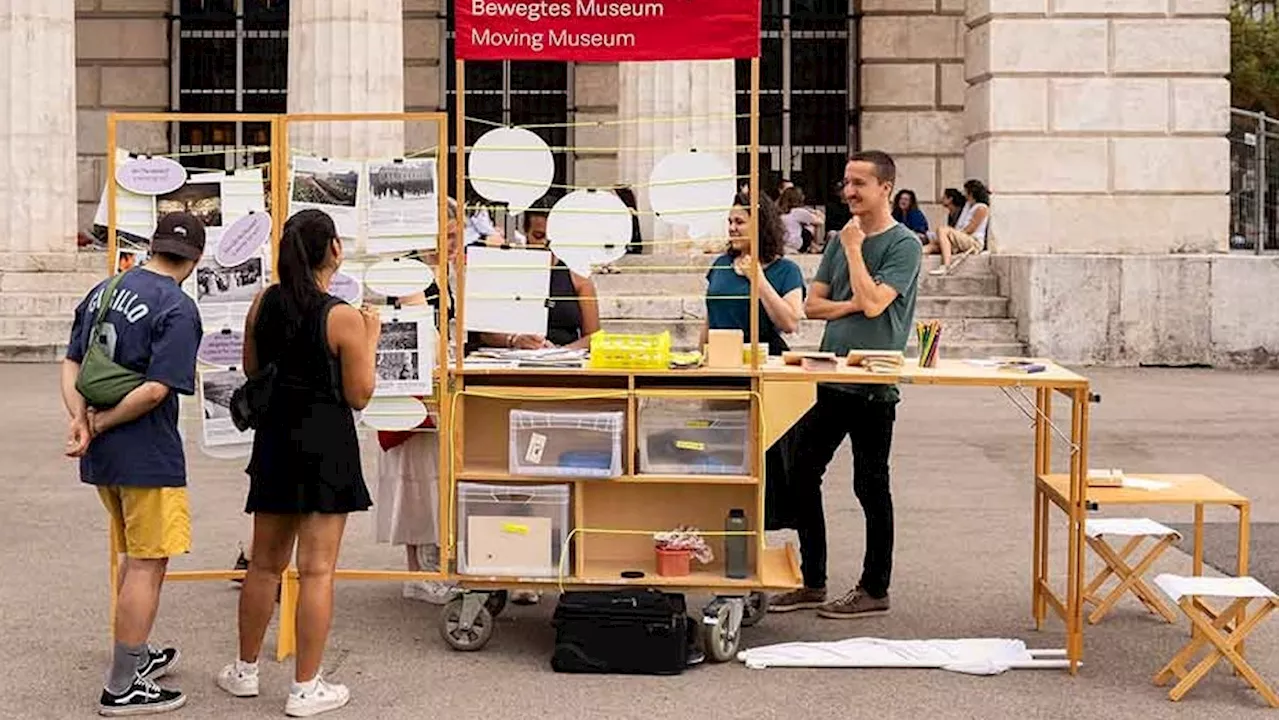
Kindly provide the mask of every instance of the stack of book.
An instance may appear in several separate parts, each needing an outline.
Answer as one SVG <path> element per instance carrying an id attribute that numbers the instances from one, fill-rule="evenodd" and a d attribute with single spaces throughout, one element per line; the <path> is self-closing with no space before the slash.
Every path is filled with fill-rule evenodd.
<path id="1" fill-rule="evenodd" d="M 882 374 L 899 374 L 905 362 L 904 354 L 900 351 L 876 350 L 852 350 L 848 353 L 846 361 L 848 365 L 861 367 L 870 372 Z"/>

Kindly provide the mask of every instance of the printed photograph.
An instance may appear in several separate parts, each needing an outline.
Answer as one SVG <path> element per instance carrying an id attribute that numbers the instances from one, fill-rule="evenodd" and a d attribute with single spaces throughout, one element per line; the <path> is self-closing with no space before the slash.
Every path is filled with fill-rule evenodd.
<path id="1" fill-rule="evenodd" d="M 434 159 L 406 159 L 397 161 L 369 164 L 369 184 L 370 200 L 368 249 L 372 252 L 406 252 L 419 249 L 435 248 L 438 231 L 438 197 L 436 193 L 436 175 L 437 165 Z"/>
<path id="2" fill-rule="evenodd" d="M 382 382 L 392 382 L 415 381 L 419 380 L 419 366 L 418 353 L 414 351 L 396 351 L 378 351 L 376 367 L 378 380 Z"/>
<path id="3" fill-rule="evenodd" d="M 228 268 L 220 265 L 207 256 L 196 269 L 196 299 L 197 303 L 251 302 L 258 291 L 264 286 L 263 260 L 260 256 L 252 258 L 237 266 Z"/>
<path id="4" fill-rule="evenodd" d="M 319 160 L 304 163 L 305 158 L 297 158 L 294 165 L 291 200 L 295 202 L 355 208 L 357 201 L 357 196 L 359 173 L 345 164 L 329 163 Z"/>
<path id="5" fill-rule="evenodd" d="M 157 219 L 171 212 L 187 212 L 198 218 L 208 227 L 220 227 L 222 223 L 222 185 L 220 181 L 206 181 L 202 182 L 190 182 L 175 191 L 156 197 L 156 215 Z"/>
<path id="6" fill-rule="evenodd" d="M 232 394 L 244 381 L 244 374 L 239 371 L 214 371 L 202 373 L 202 384 L 203 412 L 205 420 L 231 420 L 230 403 Z"/>
<path id="7" fill-rule="evenodd" d="M 116 272 L 121 272 L 139 267 L 146 262 L 148 255 L 145 250 L 118 249 L 116 252 Z"/>

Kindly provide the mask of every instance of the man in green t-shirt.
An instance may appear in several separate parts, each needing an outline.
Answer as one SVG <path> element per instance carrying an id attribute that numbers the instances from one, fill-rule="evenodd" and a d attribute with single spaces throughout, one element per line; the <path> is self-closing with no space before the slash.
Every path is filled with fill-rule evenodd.
<path id="1" fill-rule="evenodd" d="M 772 598 L 769 608 L 773 613 L 815 608 L 821 617 L 841 619 L 881 615 L 888 612 L 894 529 L 889 460 L 898 392 L 896 385 L 819 384 L 816 404 L 795 427 L 788 483 L 792 491 L 794 521 L 800 540 L 804 588 Z M 827 321 L 820 348 L 842 357 L 852 349 L 904 350 L 914 315 L 922 252 L 920 242 L 910 230 L 892 219 L 890 198 L 894 188 L 896 171 L 893 159 L 883 152 L 869 151 L 853 154 L 846 166 L 842 193 L 854 216 L 841 231 L 839 242 L 828 243 L 805 306 L 807 317 Z M 854 589 L 828 603 L 826 588 L 826 535 L 821 486 L 826 467 L 847 435 L 853 451 L 853 485 L 867 521 L 862 579 Z"/>

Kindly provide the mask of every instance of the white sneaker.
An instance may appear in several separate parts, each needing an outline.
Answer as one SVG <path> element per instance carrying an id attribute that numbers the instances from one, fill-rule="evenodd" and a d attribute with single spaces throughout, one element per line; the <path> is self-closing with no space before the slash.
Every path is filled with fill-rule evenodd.
<path id="1" fill-rule="evenodd" d="M 350 701 L 349 689 L 344 685 L 327 683 L 317 676 L 309 688 L 294 682 L 285 707 L 285 715 L 292 717 L 308 717 L 343 707 Z"/>
<path id="2" fill-rule="evenodd" d="M 457 587 L 451 584 L 437 581 L 408 581 L 403 584 L 402 593 L 404 598 L 436 605 L 442 605 L 447 604 L 457 592 Z"/>
<path id="3" fill-rule="evenodd" d="M 256 663 L 250 664 L 238 660 L 224 667 L 216 678 L 217 685 L 226 692 L 236 697 L 255 697 L 259 695 L 259 675 Z"/>

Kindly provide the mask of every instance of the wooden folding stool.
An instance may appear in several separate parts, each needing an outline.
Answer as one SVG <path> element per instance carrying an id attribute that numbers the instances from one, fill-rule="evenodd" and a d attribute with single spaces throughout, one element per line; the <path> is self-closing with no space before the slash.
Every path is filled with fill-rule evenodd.
<path id="1" fill-rule="evenodd" d="M 1252 577 L 1221 578 L 1213 577 L 1184 577 L 1161 573 L 1154 580 L 1155 584 L 1178 604 L 1192 624 L 1192 639 L 1152 678 L 1155 684 L 1163 686 L 1175 677 L 1180 681 L 1169 691 L 1169 698 L 1177 702 L 1222 659 L 1226 659 L 1234 666 L 1236 674 L 1244 678 L 1274 708 L 1279 706 L 1276 692 L 1245 660 L 1240 653 L 1247 635 L 1280 605 L 1277 595 Z M 1216 610 L 1203 601 L 1205 597 L 1231 599 L 1230 605 L 1221 610 Z M 1185 666 L 1206 645 L 1210 646 L 1209 652 L 1189 671 Z"/>
<path id="2" fill-rule="evenodd" d="M 1129 590 L 1151 611 L 1171 623 L 1176 621 L 1176 615 L 1144 580 L 1143 576 L 1163 552 L 1181 539 L 1180 534 L 1168 527 L 1147 518 L 1093 518 L 1087 520 L 1085 541 L 1107 565 L 1086 586 L 1083 597 L 1084 601 L 1096 606 L 1088 618 L 1091 625 L 1099 622 Z M 1148 538 L 1156 539 L 1155 543 L 1135 565 L 1129 565 L 1129 558 Z M 1130 537 L 1129 541 L 1118 551 L 1102 538 L 1106 535 Z M 1120 582 L 1104 597 L 1099 597 L 1098 593 L 1103 585 L 1114 574 Z"/>

